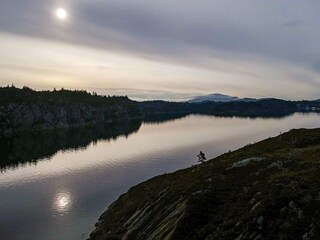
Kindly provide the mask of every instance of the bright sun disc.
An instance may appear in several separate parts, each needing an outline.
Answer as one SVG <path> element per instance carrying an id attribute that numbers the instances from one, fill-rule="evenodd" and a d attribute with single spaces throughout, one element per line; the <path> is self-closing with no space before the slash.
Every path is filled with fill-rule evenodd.
<path id="1" fill-rule="evenodd" d="M 66 19 L 67 15 L 67 13 L 65 9 L 59 8 L 61 9 L 57 9 L 56 13 L 57 19 L 58 17 L 61 21 L 62 20 Z"/>

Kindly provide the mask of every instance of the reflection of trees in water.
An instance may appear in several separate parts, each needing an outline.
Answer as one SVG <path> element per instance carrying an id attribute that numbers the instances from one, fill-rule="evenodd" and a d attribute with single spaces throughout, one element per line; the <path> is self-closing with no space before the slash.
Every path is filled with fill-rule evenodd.
<path id="1" fill-rule="evenodd" d="M 89 144 L 98 142 L 99 141 L 109 141 L 116 140 L 118 137 L 123 136 L 127 137 L 131 134 L 137 132 L 140 128 L 142 121 L 138 120 L 134 121 L 126 121 L 114 123 L 102 124 L 95 125 L 97 126 L 73 128 L 66 130 L 59 130 L 43 132 L 38 131 L 21 133 L 10 138 L 0 137 L 0 171 L 4 171 L 9 168 L 14 168 L 21 164 L 36 164 L 37 161 L 49 158 L 57 152 L 61 150 L 75 150 L 86 149 Z M 144 122 L 148 124 L 158 124 L 183 118 L 189 115 L 184 113 L 172 113 L 168 114 L 154 114 L 146 115 L 143 121 Z M 289 115 L 280 115 L 278 116 L 250 116 L 250 118 L 282 118 Z M 235 117 L 233 116 L 220 116 L 223 117 Z M 247 116 L 238 116 L 241 117 L 249 117 Z"/>
<path id="2" fill-rule="evenodd" d="M 162 114 L 149 114 L 145 115 L 144 119 L 143 120 L 144 123 L 158 125 L 162 123 L 167 122 L 175 121 L 175 120 L 184 118 L 191 114 L 183 113 L 166 113 Z"/>
<path id="3" fill-rule="evenodd" d="M 20 133 L 10 138 L 0 137 L 0 171 L 4 171 L 10 168 L 14 168 L 22 164 L 35 164 L 40 160 L 49 158 L 57 152 L 61 150 L 75 150 L 86 149 L 89 144 L 98 142 L 99 141 L 113 141 L 122 136 L 128 137 L 130 135 L 138 131 L 142 123 L 141 119 L 140 120 L 122 121 L 114 123 L 98 124 L 91 127 L 83 127 L 73 128 L 66 130 L 41 131 L 37 131 Z M 170 114 L 165 116 L 155 115 L 149 115 L 145 122 L 154 123 L 159 123 L 168 121 L 182 117 L 182 116 L 174 114 Z"/>
<path id="4" fill-rule="evenodd" d="M 18 134 L 11 138 L 0 137 L 0 142 L 1 146 L 0 151 L 0 169 L 4 170 L 10 167 L 15 167 L 20 164 L 35 163 L 39 160 L 50 157 L 60 150 L 77 150 L 84 149 L 91 143 L 95 143 L 102 140 L 107 141 L 116 140 L 118 137 L 123 136 L 127 137 L 131 134 L 138 131 L 141 125 L 141 121 L 132 121 L 128 122 L 122 122 L 106 124 L 99 124 L 93 127 L 82 127 L 65 130 L 60 130 L 44 132 L 27 132 Z"/>
<path id="5" fill-rule="evenodd" d="M 226 114 L 199 114 L 197 115 L 212 116 L 220 118 L 234 118 L 234 117 L 238 118 L 257 119 L 284 119 L 291 116 L 295 114 L 295 112 L 293 113 L 282 113 L 264 114 Z"/>

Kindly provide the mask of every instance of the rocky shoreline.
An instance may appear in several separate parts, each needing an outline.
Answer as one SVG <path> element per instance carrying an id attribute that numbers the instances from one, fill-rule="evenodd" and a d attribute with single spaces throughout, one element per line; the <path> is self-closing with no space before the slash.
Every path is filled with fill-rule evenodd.
<path id="1" fill-rule="evenodd" d="M 109 207 L 107 211 L 103 213 L 90 236 L 90 240 L 131 240 L 135 239 L 144 240 L 164 239 L 168 240 L 229 239 L 320 239 L 320 181 L 318 175 L 320 168 L 320 129 L 299 129 L 288 132 L 222 155 L 204 163 L 182 170 L 153 178 L 132 188 Z"/>
<path id="2" fill-rule="evenodd" d="M 81 126 L 92 126 L 96 124 L 140 119 L 141 120 L 148 119 L 148 115 L 164 116 L 173 114 L 178 115 L 201 114 L 230 117 L 234 116 L 245 117 L 267 117 L 280 118 L 300 111 L 302 112 L 320 109 L 320 101 L 287 101 L 279 99 L 259 99 L 252 102 L 243 101 L 223 102 L 205 102 L 197 103 L 181 102 L 151 101 L 139 102 L 131 100 L 126 96 L 102 96 L 84 91 L 73 90 L 35 91 L 27 87 L 21 88 L 9 87 L 0 88 L 0 135 L 6 135 L 10 136 L 16 132 L 26 131 L 64 129 Z"/>
<path id="3" fill-rule="evenodd" d="M 0 108 L 0 133 L 7 134 L 11 134 L 15 131 L 64 129 L 72 127 L 92 125 L 100 123 L 112 122 L 118 120 L 130 120 L 135 119 L 139 116 L 132 114 L 125 105 L 120 105 L 109 107 L 95 107 L 89 104 L 82 103 L 76 104 L 44 102 L 38 103 L 28 103 L 16 104 L 14 103 L 10 104 L 5 108 Z"/>

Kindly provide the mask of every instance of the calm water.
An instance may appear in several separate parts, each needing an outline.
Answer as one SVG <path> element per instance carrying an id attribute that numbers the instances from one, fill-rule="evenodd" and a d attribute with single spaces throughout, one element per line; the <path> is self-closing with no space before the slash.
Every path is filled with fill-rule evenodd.
<path id="1" fill-rule="evenodd" d="M 320 116 L 315 114 L 296 114 L 285 118 L 277 119 L 221 118 L 217 117 L 193 115 L 178 119 L 168 121 L 148 122 L 120 123 L 116 125 L 107 125 L 91 129 L 86 129 L 38 135 L 28 135 L 8 140 L 1 140 L 0 161 L 0 238 L 6 240 L 26 239 L 35 240 L 56 239 L 63 240 L 86 239 L 98 218 L 109 205 L 132 186 L 153 176 L 187 167 L 197 162 L 196 155 L 201 149 L 210 158 L 220 154 L 266 138 L 294 128 L 311 128 L 320 127 Z"/>

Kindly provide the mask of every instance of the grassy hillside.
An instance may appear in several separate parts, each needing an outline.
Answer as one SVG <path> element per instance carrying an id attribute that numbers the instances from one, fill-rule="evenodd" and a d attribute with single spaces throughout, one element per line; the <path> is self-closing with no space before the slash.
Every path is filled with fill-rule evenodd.
<path id="1" fill-rule="evenodd" d="M 132 188 L 115 202 L 109 208 L 101 217 L 90 239 L 128 239 L 162 239 L 172 240 L 211 239 L 320 239 L 320 129 L 299 129 L 250 145 L 233 152 L 227 153 L 204 163 L 187 169 L 156 177 Z"/>

